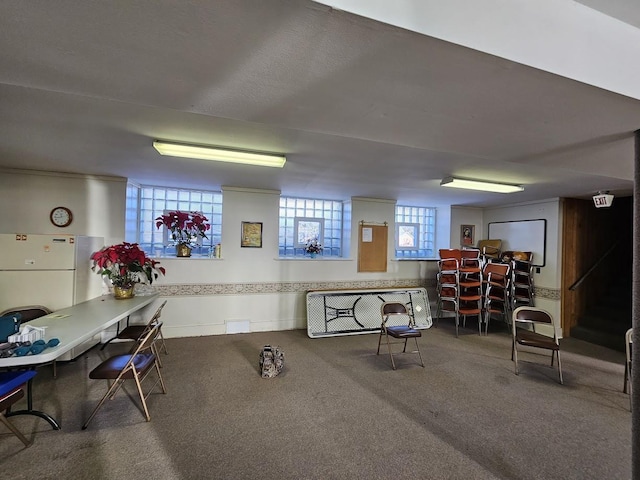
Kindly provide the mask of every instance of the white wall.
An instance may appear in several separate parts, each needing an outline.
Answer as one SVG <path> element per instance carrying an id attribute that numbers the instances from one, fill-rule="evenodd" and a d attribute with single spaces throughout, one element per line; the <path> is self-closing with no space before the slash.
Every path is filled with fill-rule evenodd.
<path id="1" fill-rule="evenodd" d="M 473 246 L 477 246 L 478 240 L 485 239 L 484 233 L 483 214 L 483 210 L 479 208 L 452 206 L 451 211 L 450 248 L 461 248 L 461 225 L 471 225 L 475 226 Z"/>
<path id="2" fill-rule="evenodd" d="M 546 219 L 546 264 L 533 274 L 536 294 L 535 301 L 535 306 L 549 311 L 553 316 L 557 325 L 561 325 L 561 305 L 560 301 L 562 256 L 561 239 L 562 235 L 561 226 L 561 202 L 559 198 L 549 200 L 496 208 L 489 208 L 484 210 L 484 229 L 488 232 L 488 224 L 492 222 L 544 219 Z M 559 327 L 557 332 L 561 335 Z M 512 249 L 518 249 L 514 245 Z"/>
<path id="3" fill-rule="evenodd" d="M 167 337 L 207 335 L 241 331 L 267 331 L 298 328 L 306 328 L 306 291 L 315 289 L 404 287 L 432 284 L 435 277 L 432 261 L 394 261 L 394 225 L 395 202 L 390 200 L 353 198 L 346 207 L 346 219 L 350 222 L 346 232 L 350 235 L 344 259 L 278 259 L 279 193 L 275 191 L 225 187 L 223 195 L 222 258 L 159 258 L 167 273 L 152 285 L 168 302 L 163 311 L 163 332 Z M 0 233 L 66 233 L 82 235 L 104 236 L 107 244 L 120 242 L 124 238 L 126 181 L 122 179 L 16 171 L 3 171 L 0 177 L 0 200 L 10 213 L 0 219 Z M 357 273 L 357 225 L 361 221 L 389 223 L 388 272 Z M 240 243 L 241 221 L 263 222 L 263 244 L 261 248 L 241 248 Z M 58 229 L 49 223 L 49 211 L 59 205 L 70 207 L 74 214 L 74 221 L 68 228 Z M 155 303 L 140 315 L 146 316 L 157 307 Z M 432 292 L 429 300 L 436 302 Z"/>
<path id="4" fill-rule="evenodd" d="M 124 228 L 126 179 L 113 177 L 81 176 L 82 175 L 0 169 L 0 197 L 3 213 L 0 219 L 0 233 L 15 233 L 48 234 L 62 233 L 103 237 L 108 244 L 120 242 L 124 239 Z M 49 219 L 50 211 L 57 206 L 65 206 L 71 209 L 73 216 L 73 221 L 68 227 L 62 228 L 54 226 Z"/>
<path id="5" fill-rule="evenodd" d="M 222 259 L 191 259 L 161 258 L 161 262 L 168 274 L 154 283 L 154 287 L 169 301 L 163 313 L 165 335 L 172 336 L 221 334 L 236 330 L 265 331 L 306 327 L 306 291 L 315 289 L 370 288 L 404 286 L 427 286 L 431 303 L 435 302 L 434 284 L 437 267 L 433 261 L 395 261 L 394 256 L 394 223 L 395 201 L 386 199 L 353 198 L 346 206 L 348 244 L 343 259 L 278 259 L 278 233 L 279 191 L 224 187 L 223 210 Z M 64 233 L 105 237 L 106 244 L 119 243 L 124 237 L 126 180 L 119 178 L 13 171 L 2 171 L 0 178 L 0 200 L 6 211 L 0 222 L 0 233 Z M 458 247 L 461 224 L 477 225 L 475 242 L 484 236 L 489 222 L 543 218 L 547 220 L 547 263 L 535 277 L 537 295 L 535 304 L 546 309 L 559 319 L 560 309 L 560 201 L 556 200 L 488 209 L 457 207 L 437 210 L 437 248 Z M 388 267 L 386 272 L 357 272 L 358 226 L 360 221 L 389 224 Z M 263 248 L 241 248 L 240 239 L 242 221 L 263 222 Z M 74 222 L 64 230 L 54 227 L 49 220 L 49 210 L 58 205 L 68 206 L 74 213 Z"/>
<path id="6" fill-rule="evenodd" d="M 184 336 L 222 334 L 233 331 L 266 331 L 299 328 L 306 328 L 306 291 L 320 289 L 421 285 L 435 277 L 435 272 L 429 271 L 427 262 L 411 261 L 393 261 L 393 223 L 396 202 L 388 200 L 353 198 L 348 206 L 351 212 L 350 256 L 342 259 L 278 259 L 278 238 L 279 192 L 231 187 L 223 187 L 222 259 L 185 259 L 161 258 L 168 274 L 156 284 L 163 295 L 171 298 L 165 309 L 168 320 L 163 328 L 168 336 Z M 387 272 L 357 273 L 357 247 L 358 223 L 363 220 L 367 222 L 390 223 Z M 240 243 L 241 221 L 263 222 L 263 248 L 241 248 Z"/>

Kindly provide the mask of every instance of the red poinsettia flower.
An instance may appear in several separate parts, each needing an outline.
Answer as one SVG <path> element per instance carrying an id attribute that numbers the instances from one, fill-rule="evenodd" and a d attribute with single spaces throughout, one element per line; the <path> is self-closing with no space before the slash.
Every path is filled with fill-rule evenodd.
<path id="1" fill-rule="evenodd" d="M 200 212 L 171 211 L 155 219 L 157 228 L 159 228 L 164 225 L 169 231 L 171 236 L 171 240 L 177 245 L 183 244 L 190 246 L 196 243 L 200 239 L 207 239 L 206 232 L 211 229 L 207 217 Z"/>
<path id="2" fill-rule="evenodd" d="M 93 261 L 92 270 L 109 278 L 114 286 L 126 288 L 130 288 L 136 283 L 147 283 L 151 284 L 160 274 L 164 275 L 166 271 L 164 267 L 159 266 L 159 262 L 148 257 L 139 247 L 138 243 L 132 243 L 124 242 L 119 244 L 106 247 L 92 254 L 90 258 Z"/>

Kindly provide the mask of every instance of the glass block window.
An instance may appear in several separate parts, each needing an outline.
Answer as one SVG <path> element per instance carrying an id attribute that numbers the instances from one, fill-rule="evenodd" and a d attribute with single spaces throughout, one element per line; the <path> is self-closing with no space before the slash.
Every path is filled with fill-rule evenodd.
<path id="1" fill-rule="evenodd" d="M 207 233 L 208 238 L 202 240 L 202 245 L 195 246 L 191 255 L 209 256 L 215 245 L 221 243 L 222 217 L 222 192 L 180 189 L 158 186 L 135 186 L 131 184 L 127 188 L 126 221 L 126 237 L 127 241 L 139 243 L 141 248 L 151 256 L 175 255 L 175 246 L 169 246 L 163 227 L 157 229 L 155 219 L 168 211 L 175 210 L 202 212 L 208 219 L 212 227 Z"/>
<path id="2" fill-rule="evenodd" d="M 125 241 L 132 243 L 138 242 L 138 237 L 137 228 L 139 216 L 139 212 L 140 186 L 128 182 L 126 190 L 126 202 L 125 206 L 126 210 L 125 215 Z"/>
<path id="3" fill-rule="evenodd" d="M 397 205 L 395 219 L 395 252 L 396 258 L 435 258 L 435 227 L 436 209 L 428 207 L 405 206 Z"/>
<path id="4" fill-rule="evenodd" d="M 323 245 L 322 257 L 341 257 L 342 251 L 343 203 L 339 201 L 288 197 L 280 197 L 279 223 L 279 256 L 284 257 L 305 256 L 304 247 L 308 241 L 316 239 Z"/>

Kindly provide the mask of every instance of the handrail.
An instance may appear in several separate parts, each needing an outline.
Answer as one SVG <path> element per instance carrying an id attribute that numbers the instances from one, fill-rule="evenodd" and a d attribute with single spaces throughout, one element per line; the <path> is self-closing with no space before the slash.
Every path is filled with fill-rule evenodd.
<path id="1" fill-rule="evenodd" d="M 588 269 L 586 273 L 585 273 L 576 281 L 569 287 L 569 290 L 572 291 L 578 288 L 586 279 L 599 265 L 608 256 L 609 256 L 618 245 L 619 243 L 619 239 Z"/>

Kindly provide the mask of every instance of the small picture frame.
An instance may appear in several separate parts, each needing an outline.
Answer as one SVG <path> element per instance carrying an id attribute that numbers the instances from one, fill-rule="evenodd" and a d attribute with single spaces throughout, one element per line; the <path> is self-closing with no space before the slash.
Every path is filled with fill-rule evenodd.
<path id="1" fill-rule="evenodd" d="M 461 225 L 461 238 L 460 242 L 462 246 L 473 246 L 475 243 L 475 225 Z"/>
<path id="2" fill-rule="evenodd" d="M 262 222 L 249 222 L 243 221 L 241 224 L 241 247 L 256 248 L 262 248 L 262 229 L 263 225 Z"/>

